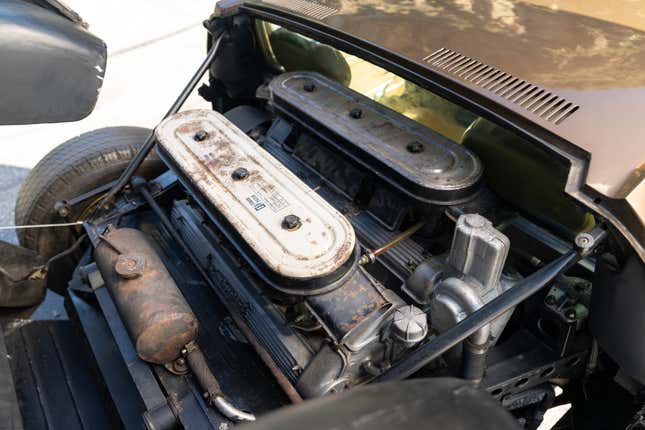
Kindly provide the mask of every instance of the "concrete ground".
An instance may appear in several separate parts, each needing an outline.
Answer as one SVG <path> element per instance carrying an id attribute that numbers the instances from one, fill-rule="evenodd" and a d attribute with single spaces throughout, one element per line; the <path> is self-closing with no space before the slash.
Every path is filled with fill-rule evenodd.
<path id="1" fill-rule="evenodd" d="M 206 35 L 201 23 L 213 10 L 216 0 L 192 0 L 188 2 L 173 0 L 66 0 L 67 4 L 79 13 L 90 25 L 90 30 L 107 42 L 109 52 L 105 81 L 96 109 L 91 115 L 82 121 L 71 123 L 0 127 L 0 226 L 13 225 L 13 208 L 20 185 L 32 167 L 55 146 L 84 132 L 107 126 L 130 125 L 153 127 L 167 110 L 204 57 Z M 47 301 L 51 305 L 39 307 L 40 318 L 60 318 L 60 298 L 49 295 Z M 567 410 L 567 405 L 547 411 L 547 416 L 540 430 L 549 429 Z M 186 103 L 185 108 L 207 107 L 206 103 L 194 94 Z M 17 241 L 13 230 L 0 230 L 0 240 Z"/>
<path id="2" fill-rule="evenodd" d="M 67 4 L 81 15 L 89 24 L 92 32 L 106 41 L 108 48 L 108 59 L 105 80 L 96 108 L 93 113 L 82 121 L 70 123 L 0 127 L 0 226 L 13 225 L 13 207 L 20 185 L 31 168 L 55 146 L 86 131 L 109 126 L 128 125 L 153 127 L 167 110 L 205 56 L 206 50 L 206 33 L 201 23 L 214 10 L 215 0 L 193 0 L 185 2 L 174 0 L 66 0 Z M 199 96 L 193 94 L 184 108 L 207 106 Z M 13 230 L 0 230 L 0 240 L 16 241 Z"/>

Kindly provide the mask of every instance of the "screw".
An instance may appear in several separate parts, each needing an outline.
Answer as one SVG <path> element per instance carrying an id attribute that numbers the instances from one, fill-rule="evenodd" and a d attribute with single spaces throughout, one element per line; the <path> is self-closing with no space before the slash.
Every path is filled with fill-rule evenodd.
<path id="1" fill-rule="evenodd" d="M 199 141 L 200 142 L 205 140 L 209 135 L 205 130 L 199 130 L 193 137 L 195 141 Z"/>
<path id="2" fill-rule="evenodd" d="M 353 108 L 349 113 L 350 117 L 354 119 L 359 119 L 362 117 L 363 113 L 362 109 L 358 108 Z"/>
<path id="3" fill-rule="evenodd" d="M 295 215 L 291 214 L 286 216 L 285 216 L 282 223 L 282 227 L 285 229 L 292 231 L 298 229 L 301 225 L 301 221 L 299 217 Z"/>
<path id="4" fill-rule="evenodd" d="M 248 177 L 249 173 L 247 169 L 243 167 L 242 167 L 235 169 L 232 174 L 232 178 L 237 181 L 242 180 Z"/>
<path id="5" fill-rule="evenodd" d="M 314 91 L 316 87 L 314 83 L 312 82 L 308 82 L 304 84 L 303 89 L 307 92 L 312 92 Z"/>
<path id="6" fill-rule="evenodd" d="M 414 141 L 407 144 L 406 149 L 411 153 L 419 153 L 423 151 L 424 150 L 424 146 L 421 142 L 417 141 Z"/>
<path id="7" fill-rule="evenodd" d="M 566 318 L 571 320 L 575 320 L 577 316 L 576 312 L 574 309 L 570 309 L 566 311 L 565 316 Z"/>
<path id="8" fill-rule="evenodd" d="M 550 306 L 554 305 L 556 302 L 556 298 L 552 295 L 548 295 L 545 299 L 545 303 Z"/>

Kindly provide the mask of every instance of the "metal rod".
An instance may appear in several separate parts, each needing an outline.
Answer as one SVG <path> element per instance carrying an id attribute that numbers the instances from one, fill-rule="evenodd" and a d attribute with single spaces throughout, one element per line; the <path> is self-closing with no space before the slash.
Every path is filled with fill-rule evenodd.
<path id="1" fill-rule="evenodd" d="M 484 326 L 488 324 L 510 309 L 518 305 L 550 283 L 553 279 L 576 263 L 582 257 L 578 251 L 571 251 L 546 265 L 518 283 L 513 287 L 479 309 L 445 332 L 420 347 L 402 361 L 392 367 L 376 379 L 375 382 L 382 382 L 403 379 L 410 376 L 464 340 Z"/>
<path id="2" fill-rule="evenodd" d="M 102 208 L 112 202 L 117 193 L 125 187 L 155 145 L 155 132 L 153 129 L 143 145 L 131 160 L 114 185 L 101 200 L 97 208 Z M 215 42 L 209 51 L 205 59 L 163 118 L 163 120 L 178 112 L 201 79 L 209 68 L 212 62 L 219 52 L 224 35 L 220 35 Z"/>
<path id="3" fill-rule="evenodd" d="M 84 221 L 77 221 L 75 222 L 64 223 L 48 224 L 22 225 L 0 226 L 0 230 L 9 230 L 28 229 L 49 228 L 70 227 L 75 226 L 82 225 Z"/>
<path id="4" fill-rule="evenodd" d="M 389 241 L 377 249 L 368 251 L 359 259 L 359 264 L 363 265 L 374 262 L 376 258 L 410 237 L 419 230 L 425 225 L 425 221 L 419 221 L 411 227 L 397 235 Z"/>
<path id="5" fill-rule="evenodd" d="M 252 331 L 227 300 L 220 300 L 223 304 L 238 328 L 253 347 L 262 360 L 292 403 L 300 403 L 303 399 L 294 387 L 279 368 L 273 359 Z M 214 291 L 218 291 L 216 287 L 181 235 L 176 230 L 168 217 L 163 210 L 154 199 L 152 195 L 145 185 L 145 181 L 141 181 L 134 186 L 139 191 L 155 214 L 159 217 L 163 226 L 175 241 L 189 257 L 203 278 Z"/>

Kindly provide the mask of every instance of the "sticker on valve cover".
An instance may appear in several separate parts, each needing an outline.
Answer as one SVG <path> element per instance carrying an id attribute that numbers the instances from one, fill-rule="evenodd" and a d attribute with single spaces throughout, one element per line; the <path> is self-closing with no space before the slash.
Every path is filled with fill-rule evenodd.
<path id="1" fill-rule="evenodd" d="M 246 198 L 247 202 L 253 207 L 255 211 L 259 211 L 267 207 L 271 208 L 275 213 L 289 206 L 288 202 L 280 193 L 275 190 L 275 187 L 263 181 L 259 181 L 251 185 L 255 192 L 256 193 Z"/>

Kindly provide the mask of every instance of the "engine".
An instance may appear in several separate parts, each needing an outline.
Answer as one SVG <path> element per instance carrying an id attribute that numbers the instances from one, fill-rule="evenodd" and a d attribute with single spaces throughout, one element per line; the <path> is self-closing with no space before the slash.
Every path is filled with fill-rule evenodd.
<path id="1" fill-rule="evenodd" d="M 317 74 L 302 72 L 278 75 L 262 90 L 267 100 L 267 110 L 243 106 L 223 115 L 207 110 L 182 112 L 164 121 L 156 130 L 159 154 L 173 169 L 192 198 L 174 202 L 172 220 L 218 287 L 221 299 L 231 302 L 303 397 L 316 397 L 368 382 L 425 340 L 449 328 L 509 288 L 518 280 L 502 271 L 510 248 L 510 240 L 484 217 L 468 211 L 469 203 L 479 199 L 483 166 L 473 153 L 425 127 Z M 481 380 L 487 349 L 497 341 L 510 317 L 511 311 L 477 332 L 447 357 L 448 364 L 469 379 Z M 449 231 L 449 249 L 431 256 L 427 253 L 448 212 L 457 223 Z"/>

